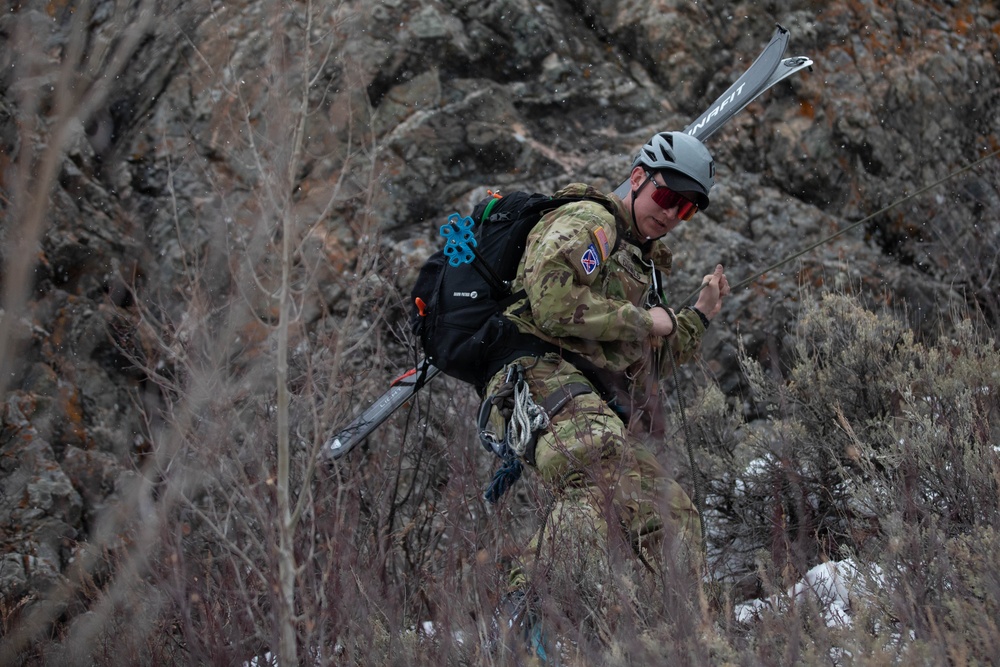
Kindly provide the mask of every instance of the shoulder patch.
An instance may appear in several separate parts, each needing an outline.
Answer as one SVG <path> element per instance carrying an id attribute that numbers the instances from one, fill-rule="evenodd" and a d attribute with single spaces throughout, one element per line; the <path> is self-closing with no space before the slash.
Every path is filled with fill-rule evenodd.
<path id="1" fill-rule="evenodd" d="M 611 253 L 611 248 L 606 231 L 602 225 L 594 230 L 593 229 L 592 234 L 595 240 L 596 248 L 600 253 L 600 258 L 602 261 L 606 260 Z"/>
<path id="2" fill-rule="evenodd" d="M 583 269 L 587 275 L 592 274 L 598 267 L 601 261 L 598 256 L 598 251 L 594 244 L 591 244 L 583 254 L 580 261 Z"/>

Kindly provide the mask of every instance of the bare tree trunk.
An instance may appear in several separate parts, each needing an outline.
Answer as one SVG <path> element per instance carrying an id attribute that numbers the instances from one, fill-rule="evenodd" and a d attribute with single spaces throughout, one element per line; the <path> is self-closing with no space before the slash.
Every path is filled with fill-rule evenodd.
<path id="1" fill-rule="evenodd" d="M 290 487 L 290 440 L 288 370 L 289 329 L 292 292 L 292 267 L 293 253 L 298 235 L 290 195 L 283 194 L 281 271 L 276 372 L 277 398 L 277 488 L 279 547 L 279 569 L 278 578 L 279 600 L 279 659 L 281 665 L 297 665 L 298 657 L 295 588 L 297 566 L 294 549 L 298 512 L 292 513 L 292 491 Z M 309 92 L 312 62 L 312 36 L 313 6 L 310 0 L 306 7 L 306 21 L 300 97 L 286 172 L 283 193 L 294 192 L 297 169 L 302 155 L 306 121 L 309 113 Z"/>
<path id="2" fill-rule="evenodd" d="M 83 127 L 95 110 L 106 100 L 112 85 L 147 32 L 154 18 L 152 2 L 143 2 L 136 10 L 131 21 L 124 11 L 115 20 L 120 22 L 119 40 L 111 51 L 88 46 L 88 22 L 93 12 L 92 3 L 86 3 L 74 11 L 71 36 L 63 58 L 57 67 L 48 67 L 28 20 L 16 23 L 11 48 L 21 56 L 15 60 L 20 100 L 20 116 L 26 120 L 21 126 L 20 147 L 14 166 L 15 182 L 9 216 L 5 224 L 9 226 L 0 309 L 0 394 L 4 394 L 18 358 L 20 323 L 27 303 L 31 273 L 38 261 L 37 247 L 48 227 L 49 197 L 75 130 Z M 43 104 L 41 82 L 52 78 L 54 105 L 48 132 L 40 121 Z M 95 72 L 89 78 L 83 72 Z"/>
<path id="3" fill-rule="evenodd" d="M 293 234 L 291 212 L 286 210 L 283 217 L 282 264 L 282 275 L 280 293 L 276 374 L 277 394 L 277 499 L 278 506 L 279 560 L 278 584 L 279 594 L 279 653 L 281 665 L 297 665 L 297 638 L 295 618 L 295 584 L 296 566 L 294 550 L 295 523 L 291 510 L 288 367 L 289 326 L 291 267 L 291 249 Z"/>

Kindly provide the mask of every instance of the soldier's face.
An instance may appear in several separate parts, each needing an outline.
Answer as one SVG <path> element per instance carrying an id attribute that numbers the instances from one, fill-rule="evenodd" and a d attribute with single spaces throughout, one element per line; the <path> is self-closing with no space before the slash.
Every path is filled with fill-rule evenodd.
<path id="1" fill-rule="evenodd" d="M 677 226 L 683 220 L 680 216 L 684 204 L 677 204 L 665 209 L 653 199 L 653 194 L 657 190 L 652 183 L 646 183 L 648 176 L 641 167 L 637 167 L 632 173 L 630 178 L 632 187 L 630 196 L 633 197 L 636 229 L 641 236 L 648 239 L 656 239 L 662 237 Z M 659 175 L 654 174 L 652 179 L 661 179 Z M 663 184 L 655 181 L 656 185 L 662 186 Z"/>

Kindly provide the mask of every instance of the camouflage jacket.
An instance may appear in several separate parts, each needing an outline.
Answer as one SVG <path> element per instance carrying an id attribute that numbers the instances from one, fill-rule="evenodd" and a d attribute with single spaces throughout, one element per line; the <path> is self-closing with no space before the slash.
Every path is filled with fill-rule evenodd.
<path id="1" fill-rule="evenodd" d="M 656 379 L 669 374 L 672 365 L 666 354 L 653 354 L 665 343 L 663 338 L 651 335 L 653 320 L 647 309 L 654 267 L 666 275 L 671 270 L 672 254 L 663 241 L 637 243 L 630 211 L 615 195 L 603 195 L 585 184 L 571 184 L 554 196 L 586 195 L 603 197 L 613 203 L 614 216 L 598 202 L 584 201 L 568 204 L 546 214 L 530 232 L 512 289 L 524 289 L 527 297 L 507 308 L 506 314 L 520 330 L 587 358 L 591 363 L 617 377 L 616 387 L 629 390 L 634 400 L 655 390 Z M 690 359 L 699 349 L 704 327 L 697 314 L 687 309 L 677 311 L 678 331 L 667 339 L 677 364 Z M 652 368 L 655 359 L 660 359 L 660 368 Z"/>

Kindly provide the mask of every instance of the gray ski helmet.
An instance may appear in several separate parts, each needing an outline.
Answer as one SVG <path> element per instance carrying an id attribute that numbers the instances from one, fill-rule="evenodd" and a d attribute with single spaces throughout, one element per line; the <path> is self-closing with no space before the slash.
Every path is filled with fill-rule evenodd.
<path id="1" fill-rule="evenodd" d="M 676 131 L 657 133 L 643 146 L 633 163 L 633 170 L 636 166 L 643 165 L 651 171 L 664 173 L 665 183 L 672 189 L 679 192 L 692 192 L 698 195 L 696 203 L 701 210 L 707 209 L 709 202 L 709 193 L 714 184 L 715 167 L 713 158 L 702 142 L 686 133 Z"/>

